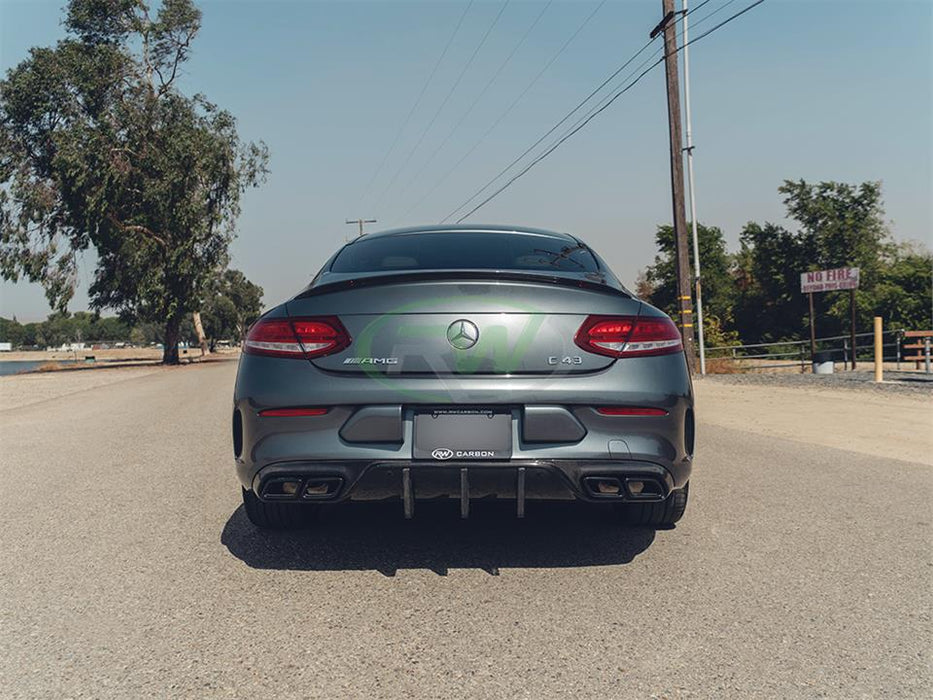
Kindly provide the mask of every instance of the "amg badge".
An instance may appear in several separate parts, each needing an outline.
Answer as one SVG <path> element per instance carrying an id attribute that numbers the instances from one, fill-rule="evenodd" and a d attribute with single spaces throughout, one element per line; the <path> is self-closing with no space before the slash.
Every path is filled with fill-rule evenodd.
<path id="1" fill-rule="evenodd" d="M 397 357 L 353 357 L 344 359 L 343 364 L 348 365 L 397 365 L 399 361 Z"/>

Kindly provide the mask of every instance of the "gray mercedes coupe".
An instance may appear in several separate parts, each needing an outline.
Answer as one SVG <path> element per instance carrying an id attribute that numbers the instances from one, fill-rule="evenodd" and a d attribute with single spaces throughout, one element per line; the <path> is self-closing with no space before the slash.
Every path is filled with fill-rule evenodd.
<path id="1" fill-rule="evenodd" d="M 283 528 L 303 523 L 308 512 L 323 503 L 395 499 L 406 517 L 413 517 L 419 500 L 450 498 L 468 518 L 472 500 L 497 498 L 513 501 L 517 517 L 524 517 L 527 501 L 576 499 L 593 504 L 616 504 L 629 522 L 654 527 L 672 526 L 685 513 L 694 449 L 694 400 L 680 333 L 670 318 L 627 291 L 595 252 L 576 236 L 542 230 L 493 226 L 440 226 L 391 230 L 362 236 L 340 248 L 301 293 L 265 313 L 248 331 L 238 369 L 233 410 L 233 449 L 247 517 L 260 528 Z"/>

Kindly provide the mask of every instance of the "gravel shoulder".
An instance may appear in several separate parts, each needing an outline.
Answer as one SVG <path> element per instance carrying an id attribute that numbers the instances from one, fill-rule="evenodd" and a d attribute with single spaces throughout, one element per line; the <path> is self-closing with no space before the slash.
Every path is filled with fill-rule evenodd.
<path id="1" fill-rule="evenodd" d="M 717 375 L 696 379 L 697 414 L 703 423 L 789 440 L 856 452 L 877 457 L 909 461 L 933 465 L 933 392 L 930 387 L 898 386 L 880 388 L 870 384 L 859 384 L 852 380 L 829 383 L 812 380 L 813 375 Z"/>
<path id="2" fill-rule="evenodd" d="M 838 371 L 831 375 L 816 375 L 811 373 L 789 372 L 721 374 L 712 374 L 705 377 L 697 377 L 697 381 L 748 386 L 763 386 L 784 387 L 823 391 L 827 390 L 852 391 L 885 395 L 912 395 L 918 397 L 925 397 L 933 401 L 933 375 L 922 372 L 901 370 L 897 371 L 886 369 L 884 373 L 884 381 L 875 384 L 873 371 Z"/>

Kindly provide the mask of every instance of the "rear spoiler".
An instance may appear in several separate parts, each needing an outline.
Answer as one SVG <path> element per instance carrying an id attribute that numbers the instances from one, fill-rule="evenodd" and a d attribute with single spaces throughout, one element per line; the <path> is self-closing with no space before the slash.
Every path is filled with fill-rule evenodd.
<path id="1" fill-rule="evenodd" d="M 428 270 L 424 271 L 402 271 L 394 273 L 373 273 L 349 277 L 341 276 L 328 282 L 327 275 L 320 276 L 294 298 L 301 299 L 342 290 L 389 285 L 399 283 L 425 281 L 489 280 L 500 281 L 521 281 L 562 286 L 611 294 L 625 298 L 634 298 L 613 278 L 608 278 L 602 275 L 593 275 L 593 279 L 570 275 L 557 275 L 515 270 Z"/>

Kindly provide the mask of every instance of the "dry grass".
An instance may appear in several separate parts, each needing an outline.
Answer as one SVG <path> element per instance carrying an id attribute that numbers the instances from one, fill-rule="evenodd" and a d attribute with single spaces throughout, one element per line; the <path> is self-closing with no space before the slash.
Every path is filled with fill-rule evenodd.
<path id="1" fill-rule="evenodd" d="M 162 349 L 148 348 L 112 348 L 105 350 L 88 348 L 76 351 L 23 351 L 3 352 L 1 359 L 11 361 L 47 361 L 52 362 L 68 360 L 80 360 L 89 355 L 93 355 L 99 361 L 107 360 L 116 361 L 159 360 L 162 356 Z"/>
<path id="2" fill-rule="evenodd" d="M 62 363 L 51 361 L 53 362 L 46 362 L 30 371 L 39 372 L 53 372 L 62 370 L 66 369 L 65 365 L 61 364 Z"/>
<path id="3" fill-rule="evenodd" d="M 706 369 L 708 374 L 737 374 L 746 372 L 747 370 L 743 365 L 741 361 L 736 360 L 732 358 L 707 358 L 706 363 Z"/>
<path id="4" fill-rule="evenodd" d="M 749 359 L 725 357 L 707 358 L 707 374 L 734 374 L 753 373 L 757 374 L 764 373 L 775 374 L 794 373 L 801 374 L 801 365 L 797 362 L 788 361 L 784 359 L 775 359 L 763 358 Z"/>

